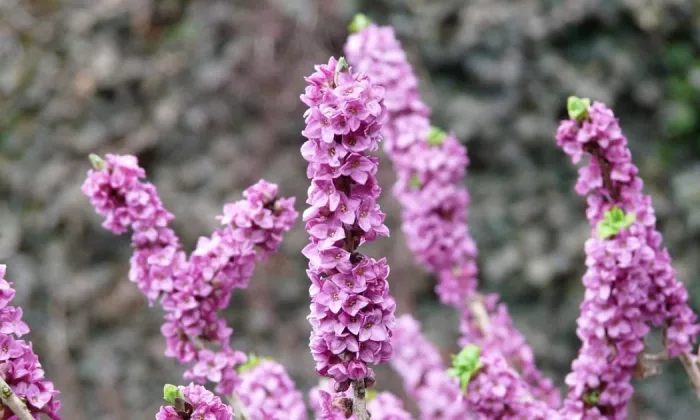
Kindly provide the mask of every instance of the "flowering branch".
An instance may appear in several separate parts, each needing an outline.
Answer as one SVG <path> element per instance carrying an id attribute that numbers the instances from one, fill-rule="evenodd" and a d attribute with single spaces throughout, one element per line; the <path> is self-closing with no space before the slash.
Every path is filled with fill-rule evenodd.
<path id="1" fill-rule="evenodd" d="M 310 347 L 318 375 L 334 378 L 336 392 L 346 391 L 353 384 L 354 393 L 352 411 L 357 417 L 368 418 L 364 388 L 373 383 L 374 371 L 367 365 L 386 363 L 394 351 L 390 342 L 394 321 L 395 301 L 389 293 L 388 275 L 390 270 L 384 258 L 378 261 L 357 252 L 359 246 L 380 236 L 388 236 L 389 232 L 384 223 L 385 216 L 376 202 L 381 191 L 376 179 L 379 159 L 369 154 L 378 148 L 379 136 L 386 110 L 384 103 L 384 88 L 375 84 L 364 74 L 353 73 L 343 59 L 337 61 L 332 57 L 326 65 L 316 66 L 316 72 L 306 78 L 308 85 L 301 99 L 309 108 L 305 114 L 306 127 L 302 133 L 308 140 L 301 147 L 301 154 L 308 163 L 307 175 L 311 180 L 307 202 L 311 206 L 302 214 L 311 242 L 301 251 L 309 260 L 311 312 L 308 318 L 312 328 Z"/>
<path id="2" fill-rule="evenodd" d="M 587 166 L 581 167 L 575 189 L 578 194 L 587 197 L 588 207 L 587 212 L 592 234 L 585 247 L 587 271 L 582 281 L 587 288 L 578 323 L 577 333 L 582 342 L 578 357 L 572 364 L 572 371 L 566 378 L 569 391 L 562 413 L 568 416 L 595 416 L 625 417 L 633 389 L 630 381 L 634 375 L 644 377 L 658 372 L 658 365 L 647 366 L 647 361 L 680 356 L 695 388 L 698 368 L 691 355 L 696 334 L 700 331 L 695 313 L 689 308 L 687 290 L 677 279 L 667 250 L 661 247 L 662 236 L 656 229 L 656 219 L 650 197 L 642 193 L 643 184 L 633 163 L 626 139 L 613 112 L 603 104 L 571 96 L 568 101 L 569 119 L 561 122 L 557 132 L 557 143 L 577 164 L 585 152 L 591 156 Z M 644 356 L 644 339 L 651 327 L 663 328 L 665 351 L 657 358 Z"/>
<path id="3" fill-rule="evenodd" d="M 209 237 L 200 237 L 195 249 L 188 260 L 177 236 L 167 225 L 175 217 L 165 209 L 153 184 L 142 182 L 146 175 L 134 156 L 107 155 L 106 160 L 91 154 L 92 167 L 82 188 L 99 214 L 106 216 L 103 226 L 116 234 L 122 234 L 131 229 L 134 254 L 131 259 L 130 279 L 136 283 L 152 304 L 157 298 L 167 313 L 161 331 L 167 340 L 166 355 L 177 359 L 180 363 L 192 366 L 185 372 L 185 377 L 202 383 L 208 381 L 218 383 L 216 391 L 224 395 L 231 395 L 240 381 L 235 368 L 246 360 L 246 355 L 229 347 L 232 331 L 216 313 L 228 305 L 233 289 L 247 287 L 257 261 L 278 249 L 282 239 L 282 234 L 290 229 L 298 214 L 293 210 L 294 199 L 277 198 L 278 187 L 262 180 L 245 191 L 243 200 L 225 205 L 223 215 L 218 218 L 223 226 Z"/>
<path id="4" fill-rule="evenodd" d="M 5 379 L 0 376 L 0 401 L 2 401 L 2 405 L 10 409 L 19 420 L 34 420 L 32 413 L 22 401 L 12 390 L 5 380 Z M 4 408 L 0 413 L 5 418 Z"/>
<path id="5" fill-rule="evenodd" d="M 534 364 L 534 354 L 521 333 L 516 330 L 504 305 L 498 303 L 498 295 L 483 296 L 477 293 L 477 247 L 470 235 L 467 223 L 470 197 L 464 185 L 465 169 L 469 162 L 466 149 L 452 134 L 430 126 L 430 110 L 420 99 L 418 81 L 392 28 L 387 26 L 381 27 L 370 22 L 366 16 L 358 15 L 351 25 L 352 34 L 346 42 L 345 51 L 349 61 L 355 68 L 368 73 L 377 83 L 381 83 L 386 89 L 387 120 L 382 131 L 384 137 L 383 148 L 393 164 L 398 178 L 392 192 L 401 205 L 402 229 L 406 237 L 406 242 L 418 262 L 428 271 L 437 273 L 438 281 L 436 289 L 441 301 L 454 307 L 462 313 L 462 337 L 459 344 L 476 343 L 486 352 L 499 352 L 519 371 L 536 396 L 546 399 L 553 408 L 561 401 L 552 382 L 541 373 Z"/>

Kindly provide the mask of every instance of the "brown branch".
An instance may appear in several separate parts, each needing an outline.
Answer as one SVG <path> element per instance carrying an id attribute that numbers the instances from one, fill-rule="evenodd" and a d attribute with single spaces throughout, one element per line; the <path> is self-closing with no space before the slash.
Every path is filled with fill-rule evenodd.
<path id="1" fill-rule="evenodd" d="M 483 301 L 483 297 L 479 294 L 468 298 L 467 303 L 468 308 L 471 313 L 474 317 L 476 321 L 477 325 L 481 331 L 484 337 L 489 337 L 489 332 L 490 322 L 488 313 L 484 305 Z"/>
<path id="2" fill-rule="evenodd" d="M 244 406 L 237 393 L 236 394 L 235 390 L 229 398 L 229 402 L 234 412 L 234 418 L 238 420 L 249 420 L 250 418 L 245 407 Z"/>
<path id="3" fill-rule="evenodd" d="M 0 375 L 0 400 L 3 406 L 9 408 L 19 420 L 34 420 L 33 416 L 25 404 L 13 391 L 4 379 Z"/>
<path id="4" fill-rule="evenodd" d="M 685 353 L 679 357 L 685 369 L 688 374 L 691 383 L 698 399 L 700 399 L 700 361 L 698 360 L 698 356 L 691 354 Z"/>
<path id="5" fill-rule="evenodd" d="M 353 399 L 352 410 L 358 420 L 371 420 L 371 415 L 367 409 L 366 390 L 364 380 L 352 380 L 353 395 Z"/>

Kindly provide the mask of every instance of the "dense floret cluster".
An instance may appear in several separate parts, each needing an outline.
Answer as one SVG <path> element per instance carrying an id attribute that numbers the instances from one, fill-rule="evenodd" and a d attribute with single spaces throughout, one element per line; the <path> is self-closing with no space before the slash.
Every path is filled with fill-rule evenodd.
<path id="1" fill-rule="evenodd" d="M 366 75 L 344 68 L 344 62 L 331 58 L 328 64 L 316 66 L 316 72 L 306 78 L 308 85 L 301 99 L 309 108 L 305 114 L 306 127 L 302 133 L 307 139 L 300 150 L 308 163 L 307 175 L 311 180 L 307 202 L 310 206 L 302 216 L 311 241 L 302 252 L 309 260 L 308 275 L 310 279 L 311 311 L 309 318 L 312 329 L 310 346 L 318 374 L 334 378 L 339 390 L 347 389 L 351 382 L 373 375 L 369 366 L 387 362 L 393 353 L 390 338 L 394 320 L 395 301 L 389 294 L 388 274 L 390 269 L 385 259 L 377 260 L 359 253 L 357 248 L 364 243 L 389 234 L 384 222 L 385 216 L 376 202 L 381 191 L 376 179 L 378 159 L 368 154 L 378 149 L 379 136 L 386 109 L 383 102 L 384 88 L 371 82 Z"/>

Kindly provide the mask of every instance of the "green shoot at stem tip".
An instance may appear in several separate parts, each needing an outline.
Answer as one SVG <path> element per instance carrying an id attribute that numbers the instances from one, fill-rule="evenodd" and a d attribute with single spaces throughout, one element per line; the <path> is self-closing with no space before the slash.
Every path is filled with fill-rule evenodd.
<path id="1" fill-rule="evenodd" d="M 481 348 L 475 345 L 467 345 L 456 355 L 452 355 L 452 367 L 447 372 L 449 376 L 460 378 L 459 379 L 463 395 L 467 393 L 467 388 L 470 382 L 478 373 L 482 366 L 480 356 Z"/>
<path id="2" fill-rule="evenodd" d="M 591 100 L 588 98 L 581 98 L 574 96 L 570 96 L 567 100 L 567 109 L 569 117 L 572 119 L 580 122 L 588 118 L 588 110 L 591 105 Z"/>
<path id="3" fill-rule="evenodd" d="M 632 225 L 636 220 L 636 215 L 633 213 L 626 213 L 621 209 L 617 207 L 613 207 L 606 211 L 603 218 L 600 222 L 597 229 L 597 237 L 602 240 L 611 238 L 623 229 L 625 229 Z"/>
<path id="4" fill-rule="evenodd" d="M 444 140 L 447 136 L 447 133 L 439 128 L 432 125 L 428 134 L 427 139 L 428 144 L 432 146 L 440 146 Z"/>
<path id="5" fill-rule="evenodd" d="M 364 14 L 358 12 L 353 18 L 348 26 L 349 32 L 354 33 L 358 32 L 365 28 L 369 26 L 373 22 Z"/>
<path id="6" fill-rule="evenodd" d="M 95 170 L 101 170 L 105 168 L 105 161 L 99 156 L 95 154 L 89 154 L 89 159 L 92 165 Z"/>
<path id="7" fill-rule="evenodd" d="M 180 388 L 175 385 L 170 384 L 166 384 L 163 391 L 164 393 L 164 398 L 168 403 L 172 405 L 176 404 L 176 400 L 179 399 L 183 400 L 184 396 L 183 392 Z"/>

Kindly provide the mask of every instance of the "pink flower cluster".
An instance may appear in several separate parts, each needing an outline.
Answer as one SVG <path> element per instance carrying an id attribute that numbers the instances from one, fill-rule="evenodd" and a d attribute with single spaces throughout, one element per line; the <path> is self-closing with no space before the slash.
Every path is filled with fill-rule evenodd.
<path id="1" fill-rule="evenodd" d="M 397 318 L 392 342 L 396 350 L 390 362 L 395 371 L 402 377 L 407 394 L 415 401 L 419 408 L 422 420 L 440 419 L 445 420 L 463 420 L 472 418 L 460 389 L 457 381 L 446 374 L 446 369 L 438 351 L 421 333 L 419 323 L 410 315 L 403 315 Z"/>
<path id="2" fill-rule="evenodd" d="M 307 174 L 311 181 L 307 202 L 311 206 L 302 214 L 311 241 L 302 251 L 309 261 L 311 312 L 308 318 L 312 327 L 310 346 L 318 374 L 336 379 L 338 390 L 347 389 L 351 380 L 359 380 L 373 375 L 368 365 L 384 363 L 389 360 L 392 350 L 390 340 L 396 302 L 389 294 L 388 276 L 389 268 L 385 259 L 377 260 L 360 254 L 357 249 L 362 243 L 390 234 L 384 223 L 385 216 L 376 202 L 381 190 L 376 181 L 378 159 L 368 153 L 377 150 L 382 120 L 387 112 L 383 102 L 384 89 L 372 83 L 366 75 L 355 73 L 343 67 L 343 63 L 331 58 L 327 65 L 316 66 L 316 72 L 306 78 L 308 85 L 301 99 L 309 108 L 305 114 L 306 127 L 302 134 L 308 139 L 301 148 L 302 155 L 309 162 Z"/>
<path id="3" fill-rule="evenodd" d="M 234 420 L 234 415 L 232 409 L 221 401 L 221 399 L 200 385 L 191 383 L 185 387 L 182 386 L 178 387 L 184 396 L 184 401 L 182 401 L 180 407 L 170 406 L 162 406 L 156 416 L 156 420 L 188 420 L 192 419 L 221 420 Z"/>
<path id="4" fill-rule="evenodd" d="M 583 279 L 586 291 L 578 323 L 577 333 L 583 344 L 566 380 L 570 390 L 565 405 L 565 412 L 569 418 L 625 418 L 627 404 L 633 392 L 631 381 L 640 354 L 644 349 L 644 338 L 651 326 L 665 328 L 665 341 L 668 354 L 672 357 L 691 351 L 695 336 L 699 330 L 695 313 L 687 306 L 688 294 L 682 283 L 677 280 L 668 251 L 661 246 L 662 238 L 656 227 L 656 218 L 651 203 L 651 197 L 642 193 L 643 184 L 633 163 L 626 139 L 613 112 L 602 103 L 595 103 L 584 111 L 580 118 L 572 118 L 561 123 L 557 133 L 557 143 L 577 164 L 585 152 L 590 156 L 588 164 L 580 169 L 576 190 L 579 195 L 587 196 L 588 208 L 586 213 L 592 228 L 592 236 L 585 245 L 587 271 Z M 626 214 L 634 214 L 634 223 L 610 237 L 601 237 L 596 233 L 607 212 L 615 208 L 620 209 Z"/>
<path id="5" fill-rule="evenodd" d="M 37 356 L 33 351 L 31 343 L 18 338 L 29 332 L 29 327 L 22 320 L 22 308 L 9 305 L 16 293 L 11 284 L 5 278 L 6 266 L 0 263 L 0 375 L 18 397 L 25 401 L 28 409 L 36 418 L 40 414 L 44 414 L 54 420 L 60 420 L 59 411 L 61 404 L 56 397 L 60 392 L 54 388 L 53 383 L 45 379 L 43 370 Z M 0 407 L 0 419 L 14 419 L 12 412 L 4 407 Z"/>
<path id="6" fill-rule="evenodd" d="M 485 419 L 518 420 L 522 419 L 533 420 L 557 420 L 562 418 L 555 410 L 542 401 L 533 398 L 527 385 L 509 365 L 503 357 L 495 352 L 481 354 L 480 358 L 481 368 L 469 383 L 465 398 L 470 408 L 479 414 L 479 419 Z M 574 417 L 566 417 L 567 420 Z"/>
<path id="7" fill-rule="evenodd" d="M 125 233 L 131 226 L 134 254 L 131 259 L 130 279 L 138 284 L 151 303 L 159 297 L 166 312 L 164 325 L 160 328 L 167 341 L 166 355 L 192 367 L 185 372 L 185 377 L 200 382 L 210 381 L 218 384 L 217 392 L 230 395 L 239 380 L 235 367 L 246 361 L 246 355 L 230 348 L 232 330 L 216 312 L 228 306 L 233 288 L 246 288 L 256 262 L 278 249 L 284 232 L 290 229 L 298 215 L 293 208 L 294 200 L 277 198 L 277 186 L 261 180 L 244 192 L 244 200 L 224 206 L 224 215 L 218 218 L 223 226 L 209 238 L 201 237 L 188 260 L 175 233 L 166 225 L 174 218 L 163 206 L 154 186 L 140 180 L 145 177 L 145 171 L 139 167 L 135 157 L 107 155 L 105 161 L 97 160 L 98 168 L 90 171 L 82 188 L 99 214 L 105 216 L 104 226 L 116 234 Z"/>
<path id="8" fill-rule="evenodd" d="M 250 420 L 306 420 L 306 409 L 302 394 L 296 389 L 294 384 L 282 365 L 270 360 L 263 360 L 256 366 L 242 373 L 241 377 L 242 381 L 237 392 Z"/>
<path id="9" fill-rule="evenodd" d="M 334 392 L 333 387 L 330 382 L 324 380 L 318 386 L 311 389 L 309 393 L 310 405 L 315 414 L 317 420 L 356 420 L 355 414 L 347 417 L 345 411 L 337 403 L 338 399 L 342 399 L 348 402 L 352 400 L 352 391 L 348 390 L 343 392 Z M 372 397 L 368 397 L 367 407 L 372 420 L 411 420 L 412 416 L 406 411 L 401 400 L 390 392 L 384 391 L 378 393 Z"/>
<path id="10" fill-rule="evenodd" d="M 484 352 L 499 352 L 521 372 L 535 395 L 548 401 L 553 407 L 559 405 L 560 397 L 551 380 L 545 377 L 535 366 L 533 353 L 521 333 L 516 330 L 504 306 L 497 303 L 498 297 L 494 295 L 487 297 L 491 305 L 487 308 L 492 332 L 488 334 L 482 331 L 467 306 L 468 299 L 476 297 L 478 268 L 476 264 L 477 248 L 469 233 L 467 221 L 470 198 L 464 184 L 465 170 L 469 162 L 466 149 L 453 135 L 430 128 L 429 111 L 420 99 L 417 79 L 391 27 L 381 27 L 371 24 L 348 38 L 345 49 L 349 62 L 356 68 L 368 73 L 376 83 L 382 84 L 393 101 L 387 105 L 388 117 L 383 132 L 385 139 L 384 148 L 393 163 L 398 178 L 393 191 L 402 208 L 402 226 L 408 246 L 418 261 L 427 269 L 438 274 L 437 292 L 442 302 L 460 309 L 463 314 L 462 325 L 463 341 L 479 345 Z"/>
<path id="11" fill-rule="evenodd" d="M 370 25 L 348 37 L 344 50 L 347 58 L 354 69 L 369 74 L 373 82 L 381 85 L 386 89 L 384 101 L 389 117 L 384 126 L 383 148 L 395 164 L 397 160 L 409 163 L 407 153 L 413 144 L 423 142 L 430 127 L 429 119 L 430 110 L 421 100 L 419 92 L 419 83 L 400 43 L 396 38 L 392 27 L 381 27 L 374 24 Z"/>

